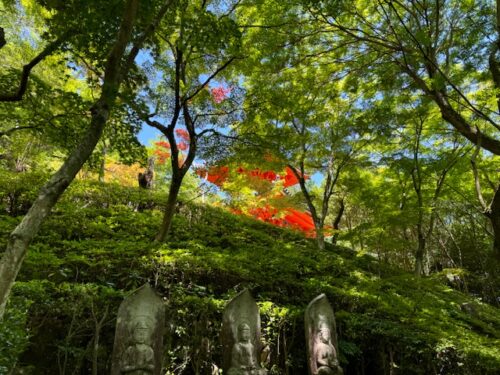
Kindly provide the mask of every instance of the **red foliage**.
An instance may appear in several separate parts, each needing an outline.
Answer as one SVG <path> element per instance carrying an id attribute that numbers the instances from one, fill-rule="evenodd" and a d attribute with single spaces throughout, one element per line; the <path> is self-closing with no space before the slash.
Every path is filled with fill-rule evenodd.
<path id="1" fill-rule="evenodd" d="M 214 101 L 214 102 L 218 104 L 225 100 L 229 95 L 232 89 L 228 88 L 224 88 L 223 86 L 219 86 L 211 89 L 211 94 Z"/>
<path id="2" fill-rule="evenodd" d="M 170 149 L 170 144 L 166 141 L 158 141 L 154 143 L 157 147 L 161 147 L 163 148 Z"/>
<path id="3" fill-rule="evenodd" d="M 239 209 L 231 208 L 230 211 L 234 214 L 239 215 L 243 215 L 243 211 Z"/>
<path id="4" fill-rule="evenodd" d="M 207 171 L 203 169 L 198 169 L 197 173 L 200 177 L 207 178 L 209 182 L 216 181 L 216 185 L 221 186 L 227 179 L 229 175 L 229 167 L 225 166 L 223 167 L 212 167 Z M 278 175 L 273 171 L 267 171 L 263 172 L 259 169 L 248 171 L 241 167 L 236 168 L 236 173 L 242 174 L 246 174 L 251 177 L 254 177 L 272 182 L 276 181 Z"/>
<path id="5" fill-rule="evenodd" d="M 158 141 L 154 142 L 155 148 L 153 152 L 157 157 L 157 162 L 160 164 L 164 164 L 169 157 L 171 156 L 171 152 L 165 151 L 172 149 L 168 141 Z M 186 151 L 189 147 L 189 133 L 184 129 L 176 129 L 176 134 L 181 140 L 177 144 L 177 148 L 181 151 Z M 182 165 L 182 156 L 181 154 L 179 164 Z"/>
<path id="6" fill-rule="evenodd" d="M 274 225 L 282 227 L 286 225 L 286 222 L 282 219 L 278 217 L 279 211 L 275 208 L 265 205 L 267 206 L 251 209 L 249 212 L 255 219 L 270 223 Z"/>
<path id="7" fill-rule="evenodd" d="M 170 149 L 170 144 L 166 141 L 158 141 L 154 143 L 156 147 L 154 151 L 154 155 L 156 155 L 158 164 L 164 164 L 171 154 L 167 151 L 166 150 Z"/>
<path id="8" fill-rule="evenodd" d="M 176 129 L 175 132 L 177 136 L 183 140 L 183 141 L 188 142 L 190 141 L 190 137 L 188 131 L 184 129 Z"/>
<path id="9" fill-rule="evenodd" d="M 283 180 L 284 180 L 284 186 L 285 188 L 288 187 L 295 185 L 299 183 L 299 181 L 295 174 L 294 173 L 291 168 L 287 167 L 286 168 L 285 172 L 286 174 L 279 177 Z"/>
<path id="10" fill-rule="evenodd" d="M 315 237 L 315 229 L 314 222 L 311 216 L 308 212 L 303 212 L 290 208 L 280 212 L 277 208 L 266 205 L 263 207 L 257 207 L 249 210 L 249 214 L 257 219 L 280 227 L 290 227 L 304 232 L 307 237 Z M 245 174 L 248 176 L 274 182 L 278 179 L 284 180 L 284 187 L 289 187 L 298 184 L 299 181 L 293 171 L 287 166 L 284 175 L 279 175 L 275 172 L 270 170 L 264 171 L 258 169 L 246 170 L 242 167 L 237 167 L 236 172 L 240 174 Z M 196 172 L 199 176 L 220 187 L 229 178 L 229 167 L 224 166 L 220 167 L 213 167 L 208 170 L 199 168 Z M 243 211 L 239 209 L 232 209 L 233 214 L 242 215 Z M 278 196 L 285 196 L 283 193 Z M 307 179 L 309 176 L 303 176 Z"/>
<path id="11" fill-rule="evenodd" d="M 283 217 L 280 217 L 280 213 L 278 209 L 265 205 L 267 206 L 254 208 L 248 212 L 256 219 L 281 227 L 290 227 L 305 233 L 307 237 L 315 237 L 315 228 L 313 220 L 310 214 L 306 212 L 301 212 L 294 209 L 286 209 L 287 214 Z M 233 209 L 232 212 L 239 215 L 243 214 L 241 210 L 237 210 Z"/>
<path id="12" fill-rule="evenodd" d="M 202 178 L 206 178 L 210 182 L 214 184 L 219 187 L 226 181 L 229 175 L 229 167 L 225 166 L 220 167 L 211 167 L 208 171 L 203 168 L 198 168 L 195 172 Z"/>
<path id="13" fill-rule="evenodd" d="M 277 177 L 277 174 L 273 171 L 267 171 L 263 173 L 261 178 L 267 180 L 271 182 L 276 181 Z"/>
<path id="14" fill-rule="evenodd" d="M 247 172 L 242 168 L 241 167 L 237 169 L 238 174 L 239 173 L 246 173 L 250 176 L 252 177 L 256 177 L 263 180 L 267 180 L 271 182 L 277 181 L 276 180 L 278 176 L 275 172 L 270 170 L 268 171 L 263 172 L 263 171 L 259 169 L 255 169 L 248 172 Z"/>
<path id="15" fill-rule="evenodd" d="M 285 216 L 285 220 L 292 226 L 294 226 L 303 231 L 307 232 L 315 230 L 314 222 L 310 214 L 305 212 L 301 212 L 293 209 L 287 209 L 288 213 Z"/>

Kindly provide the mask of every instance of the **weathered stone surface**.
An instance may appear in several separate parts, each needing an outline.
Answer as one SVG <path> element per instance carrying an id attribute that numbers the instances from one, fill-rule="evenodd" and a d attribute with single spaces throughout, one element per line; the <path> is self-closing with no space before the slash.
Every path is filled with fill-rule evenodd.
<path id="1" fill-rule="evenodd" d="M 258 306 L 248 290 L 244 290 L 236 296 L 229 302 L 224 311 L 221 333 L 221 339 L 223 347 L 223 373 L 230 375 L 264 375 L 268 372 L 260 366 L 260 355 L 262 350 L 262 346 L 260 338 L 260 332 L 261 326 Z"/>
<path id="2" fill-rule="evenodd" d="M 309 375 L 340 375 L 344 373 L 338 363 L 338 348 L 335 319 L 333 310 L 325 295 L 321 294 L 310 302 L 305 311 L 305 329 Z"/>
<path id="3" fill-rule="evenodd" d="M 111 375 L 120 375 L 124 374 L 135 375 L 161 375 L 163 336 L 165 328 L 165 309 L 163 301 L 156 294 L 149 284 L 145 284 L 125 298 L 118 310 L 114 345 L 113 352 Z"/>

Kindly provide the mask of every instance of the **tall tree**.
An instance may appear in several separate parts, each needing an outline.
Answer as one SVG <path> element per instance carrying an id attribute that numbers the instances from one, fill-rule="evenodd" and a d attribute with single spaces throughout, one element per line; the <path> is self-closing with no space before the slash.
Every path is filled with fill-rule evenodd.
<path id="1" fill-rule="evenodd" d="M 494 5 L 489 1 L 426 0 L 422 1 L 403 0 L 399 1 L 316 2 L 304 1 L 312 21 L 318 25 L 318 32 L 337 45 L 350 45 L 351 62 L 365 67 L 367 76 L 374 77 L 381 81 L 380 89 L 412 89 L 432 100 L 439 110 L 442 117 L 456 131 L 474 144 L 496 155 L 500 155 L 500 140 L 497 136 L 500 125 L 500 110 L 498 98 L 499 85 L 498 62 L 499 31 Z M 491 221 L 492 227 L 498 227 L 500 212 L 493 212 Z M 500 249 L 496 240 L 493 248 L 500 260 Z M 324 54 L 331 54 L 335 58 L 334 49 L 324 49 Z M 500 233 L 500 228 L 496 228 L 494 233 Z"/>
<path id="2" fill-rule="evenodd" d="M 494 35 L 494 10 L 489 1 L 473 1 L 467 2 L 451 0 L 421 1 L 390 1 L 345 3 L 339 2 L 334 4 L 321 1 L 309 7 L 311 15 L 325 31 L 345 38 L 339 43 L 349 43 L 358 48 L 352 52 L 357 53 L 363 64 L 368 63 L 386 78 L 397 73 L 408 78 L 411 88 L 419 90 L 435 102 L 443 118 L 461 134 L 475 144 L 495 154 L 500 154 L 500 140 L 496 138 L 494 132 L 500 130 L 498 122 L 498 108 L 493 108 L 487 95 L 496 84 L 488 70 L 488 62 L 492 53 L 496 58 L 497 45 L 492 43 L 489 35 Z M 388 83 L 403 84 L 402 80 L 387 80 Z M 382 63 L 392 68 L 383 70 Z M 480 91 L 473 89 L 480 86 Z"/>
<path id="3" fill-rule="evenodd" d="M 354 94 L 341 96 L 339 92 L 342 82 L 327 82 L 331 70 L 323 71 L 317 68 L 300 65 L 272 75 L 271 71 L 267 75 L 255 74 L 248 81 L 249 103 L 251 107 L 254 96 L 259 98 L 259 105 L 248 111 L 248 116 L 242 125 L 237 128 L 239 135 L 259 143 L 263 149 L 275 158 L 276 169 L 280 170 L 287 166 L 292 170 L 298 180 L 303 200 L 314 222 L 318 247 L 323 250 L 325 238 L 324 230 L 331 210 L 331 201 L 336 192 L 342 174 L 346 168 L 354 162 L 356 156 L 370 137 L 365 126 L 368 116 L 362 117 Z M 313 179 L 306 177 L 314 175 L 321 181 L 317 187 Z"/>
<path id="4" fill-rule="evenodd" d="M 481 172 L 478 166 L 479 162 L 478 160 L 481 153 L 480 147 L 477 147 L 471 158 L 471 162 L 474 178 L 474 184 L 477 197 L 484 216 L 489 220 L 492 225 L 493 233 L 493 239 L 494 243 L 493 246 L 496 250 L 500 249 L 500 182 L 489 177 L 487 173 L 485 174 L 487 183 L 489 190 L 493 192 L 492 196 L 488 203 L 488 198 L 483 194 L 483 190 L 481 182 Z"/>
<path id="5" fill-rule="evenodd" d="M 451 150 L 444 150 L 437 153 L 435 149 L 433 154 L 438 154 L 439 158 L 433 157 L 423 151 L 425 144 L 431 141 L 426 140 L 424 126 L 429 126 L 429 118 L 424 114 L 415 110 L 414 117 L 411 121 L 413 130 L 411 136 L 411 144 L 410 148 L 411 154 L 411 173 L 410 171 L 412 186 L 416 197 L 417 209 L 417 219 L 415 224 L 417 235 L 417 247 L 415 253 L 415 267 L 414 271 L 417 276 L 421 276 L 424 272 L 424 262 L 427 250 L 427 244 L 433 234 L 436 222 L 437 207 L 445 182 L 446 178 L 450 171 L 462 155 L 462 146 L 455 140 L 448 142 L 452 145 Z M 429 186 L 429 180 L 434 180 L 433 185 Z"/>
<path id="6" fill-rule="evenodd" d="M 221 117 L 228 121 L 227 116 L 234 112 L 226 98 L 230 93 L 230 88 L 222 86 L 222 81 L 218 83 L 219 87 L 210 89 L 212 83 L 216 81 L 240 55 L 239 48 L 240 33 L 231 13 L 225 12 L 217 6 L 216 2 L 204 1 L 200 4 L 188 1 L 184 1 L 175 15 L 176 23 L 163 31 L 168 35 L 163 36 L 164 43 L 156 58 L 155 66 L 162 72 L 160 80 L 154 76 L 150 78 L 149 87 L 141 105 L 133 105 L 138 115 L 146 124 L 159 130 L 166 138 L 169 144 L 172 175 L 161 227 L 156 237 L 156 241 L 164 241 L 170 229 L 179 193 L 184 177 L 191 167 L 197 155 L 200 142 L 204 136 L 218 134 L 217 128 L 222 125 Z M 180 147 L 186 150 L 185 156 L 181 158 Z M 144 110 L 149 107 L 156 110 L 149 114 Z M 181 146 L 179 141 L 185 143 Z"/>
<path id="7" fill-rule="evenodd" d="M 139 0 L 127 0 L 124 5 L 122 18 L 114 17 L 115 8 L 108 9 L 110 13 L 99 13 L 99 3 L 85 3 L 93 12 L 78 12 L 81 4 L 75 3 L 56 4 L 61 8 L 51 20 L 54 24 L 54 32 L 66 32 L 65 27 L 71 27 L 73 22 L 85 24 L 89 26 L 104 20 L 113 20 L 117 31 L 116 38 L 111 42 L 107 39 L 109 35 L 109 29 L 99 36 L 105 39 L 109 48 L 107 56 L 103 61 L 104 75 L 99 98 L 95 101 L 90 110 L 91 118 L 90 125 L 77 146 L 71 151 L 63 164 L 59 169 L 42 188 L 37 198 L 21 222 L 10 235 L 5 252 L 0 262 L 0 316 L 3 316 L 9 294 L 26 255 L 29 244 L 38 231 L 40 226 L 51 210 L 83 165 L 87 161 L 98 142 L 115 103 L 121 84 L 134 64 L 134 61 L 142 46 L 151 36 L 170 6 L 170 1 L 160 3 L 159 8 L 154 18 L 142 26 L 140 30 L 134 30 L 137 18 L 139 6 Z M 74 20 L 68 26 L 62 18 Z M 85 39 L 80 43 L 89 45 L 89 39 Z M 99 43 L 98 38 L 91 42 Z M 130 46 L 135 33 L 136 38 Z M 149 19 L 145 17 L 141 21 Z M 88 34 L 95 32 L 91 30 Z"/>

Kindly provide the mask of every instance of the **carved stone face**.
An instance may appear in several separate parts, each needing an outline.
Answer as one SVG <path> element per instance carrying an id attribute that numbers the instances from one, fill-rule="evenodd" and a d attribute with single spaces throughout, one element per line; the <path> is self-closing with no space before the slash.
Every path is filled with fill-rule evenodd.
<path id="1" fill-rule="evenodd" d="M 148 329 L 140 328 L 139 327 L 134 330 L 134 334 L 133 337 L 135 342 L 141 344 L 142 344 L 146 343 L 148 336 Z"/>
<path id="2" fill-rule="evenodd" d="M 250 328 L 246 323 L 242 323 L 244 324 L 239 325 L 238 330 L 238 334 L 239 340 L 243 342 L 247 342 L 250 341 Z"/>
<path id="3" fill-rule="evenodd" d="M 132 335 L 134 342 L 140 344 L 144 344 L 148 341 L 150 330 L 148 324 L 144 321 L 139 321 L 135 326 Z"/>
<path id="4" fill-rule="evenodd" d="M 323 327 L 320 331 L 320 339 L 323 343 L 327 343 L 330 341 L 331 335 L 330 333 L 330 329 Z"/>

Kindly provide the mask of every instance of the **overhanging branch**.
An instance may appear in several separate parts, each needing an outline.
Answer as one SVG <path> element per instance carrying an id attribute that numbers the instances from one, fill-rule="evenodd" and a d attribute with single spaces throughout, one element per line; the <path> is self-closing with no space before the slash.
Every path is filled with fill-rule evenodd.
<path id="1" fill-rule="evenodd" d="M 9 135 L 16 131 L 31 129 L 38 128 L 35 126 L 16 126 L 14 127 L 4 131 L 0 131 L 0 137 Z"/>
<path id="2" fill-rule="evenodd" d="M 163 18 L 170 7 L 176 0 L 166 0 L 162 7 L 159 10 L 156 17 L 147 27 L 140 37 L 134 43 L 131 50 L 126 58 L 125 64 L 126 70 L 129 70 L 134 62 L 137 55 L 147 39 L 154 34 L 160 23 Z"/>
<path id="3" fill-rule="evenodd" d="M 21 101 L 26 91 L 31 70 L 48 56 L 55 52 L 58 49 L 66 42 L 70 34 L 74 33 L 74 30 L 68 31 L 56 40 L 47 45 L 44 50 L 39 53 L 36 57 L 23 67 L 22 72 L 20 83 L 18 89 L 14 93 L 6 94 L 0 94 L 0 102 L 12 102 Z M 1 32 L 0 34 L 0 40 L 1 38 Z"/>

